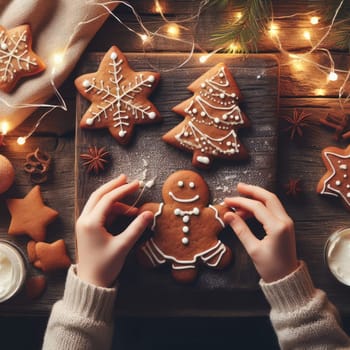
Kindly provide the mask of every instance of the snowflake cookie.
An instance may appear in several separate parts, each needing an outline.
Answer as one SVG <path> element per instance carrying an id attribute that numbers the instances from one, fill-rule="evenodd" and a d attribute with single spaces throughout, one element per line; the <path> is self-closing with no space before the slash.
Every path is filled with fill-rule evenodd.
<path id="1" fill-rule="evenodd" d="M 39 73 L 45 69 L 45 64 L 32 50 L 32 39 L 31 30 L 29 25 L 23 25 L 7 30 L 0 25 L 0 89 L 6 92 L 11 92 L 20 78 L 27 76 L 30 76 Z"/>
<path id="2" fill-rule="evenodd" d="M 223 221 L 224 214 L 230 209 L 222 205 L 209 205 L 209 192 L 208 185 L 200 175 L 192 171 L 186 170 L 180 170 L 169 176 L 163 185 L 162 194 L 164 202 L 160 203 L 146 203 L 140 208 L 140 212 L 149 211 L 154 212 L 154 221 L 152 226 L 153 236 L 138 249 L 138 258 L 142 266 L 153 268 L 166 263 L 171 263 L 173 278 L 179 282 L 185 283 L 193 281 L 197 275 L 198 265 L 202 264 L 215 269 L 222 269 L 230 263 L 232 256 L 231 249 L 221 242 L 218 238 L 219 233 L 224 229 L 225 225 Z"/>
<path id="3" fill-rule="evenodd" d="M 108 128 L 113 137 L 121 144 L 126 144 L 131 140 L 134 125 L 139 124 L 146 124 L 158 122 L 161 120 L 160 114 L 156 108 L 147 98 L 156 87 L 160 78 L 159 73 L 153 72 L 136 72 L 131 69 L 124 55 L 116 46 L 112 46 L 103 58 L 97 71 L 98 72 L 82 75 L 75 80 L 75 84 L 79 92 L 92 103 L 82 118 L 80 123 L 80 127 L 88 129 Z"/>
<path id="4" fill-rule="evenodd" d="M 222 63 L 219 63 L 197 79 L 187 88 L 194 93 L 194 96 L 174 107 L 173 111 L 181 115 L 186 119 L 163 136 L 163 140 L 168 143 L 183 150 L 193 152 L 192 164 L 199 168 L 209 168 L 214 158 L 219 158 L 233 160 L 244 159 L 248 157 L 248 153 L 242 144 L 238 140 L 236 132 L 239 128 L 247 127 L 251 124 L 248 119 L 240 108 L 239 103 L 243 98 L 235 81 L 226 65 Z"/>
<path id="5" fill-rule="evenodd" d="M 317 187 L 317 192 L 323 195 L 330 195 L 340 198 L 347 209 L 350 210 L 350 146 L 344 149 L 331 146 L 322 150 L 322 159 L 327 169 L 327 171 L 319 181 Z"/>

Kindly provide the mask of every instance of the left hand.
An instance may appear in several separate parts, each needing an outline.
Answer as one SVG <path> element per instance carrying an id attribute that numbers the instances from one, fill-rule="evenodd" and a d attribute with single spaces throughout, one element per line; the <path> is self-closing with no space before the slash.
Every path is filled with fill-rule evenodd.
<path id="1" fill-rule="evenodd" d="M 140 182 L 136 181 L 127 184 L 126 176 L 122 175 L 117 178 L 105 184 L 92 193 L 76 223 L 77 251 L 77 271 L 78 277 L 87 282 L 102 287 L 110 287 L 118 277 L 125 261 L 126 256 L 153 218 L 153 214 L 148 211 L 142 213 L 121 233 L 115 236 L 108 232 L 105 226 L 106 222 L 120 214 L 137 215 L 138 209 L 118 202 L 124 197 L 138 190 Z"/>

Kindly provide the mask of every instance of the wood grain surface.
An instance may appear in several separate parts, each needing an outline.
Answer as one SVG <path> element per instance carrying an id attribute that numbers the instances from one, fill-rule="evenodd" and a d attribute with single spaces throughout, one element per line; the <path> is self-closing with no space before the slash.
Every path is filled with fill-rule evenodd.
<path id="1" fill-rule="evenodd" d="M 161 81 L 151 98 L 159 110 L 164 119 L 160 125 L 137 126 L 133 141 L 128 147 L 122 147 L 114 140 L 107 130 L 84 130 L 76 126 L 76 140 L 77 170 L 76 175 L 77 193 L 77 216 L 88 197 L 98 186 L 122 173 L 126 174 L 129 179 L 154 180 L 154 185 L 151 189 L 146 188 L 138 202 L 138 206 L 146 202 L 161 202 L 161 188 L 166 178 L 175 171 L 183 169 L 190 169 L 200 172 L 207 182 L 211 191 L 212 203 L 218 204 L 226 197 L 235 193 L 234 188 L 239 181 L 244 181 L 273 189 L 276 179 L 277 121 L 279 70 L 278 62 L 272 55 L 244 56 L 215 55 L 205 64 L 198 66 L 199 55 L 195 55 L 184 67 L 173 72 L 161 72 Z M 191 155 L 165 144 L 160 137 L 183 119 L 170 110 L 173 106 L 191 97 L 192 93 L 187 90 L 187 86 L 209 69 L 220 62 L 226 62 L 244 97 L 241 107 L 253 124 L 249 130 L 239 129 L 238 136 L 248 149 L 251 159 L 243 162 L 225 162 L 217 160 L 210 171 L 198 171 L 191 166 Z M 165 315 L 205 313 L 207 308 L 215 307 L 215 300 L 206 301 L 202 304 L 192 305 L 194 295 L 205 299 L 220 291 L 224 294 L 243 290 L 254 291 L 258 289 L 258 277 L 244 249 L 238 244 L 231 231 L 227 230 L 221 237 L 232 249 L 235 257 L 234 262 L 227 270 L 218 272 L 203 268 L 197 281 L 192 286 L 180 286 L 171 278 L 169 269 L 153 270 L 145 270 L 139 267 L 132 253 L 123 275 L 117 309 L 118 313 L 129 315 L 135 310 L 142 315 L 152 315 L 160 312 Z M 105 146 L 112 156 L 111 166 L 106 172 L 96 177 L 87 173 L 78 158 L 79 154 L 86 153 L 87 147 L 94 146 Z M 146 56 L 126 53 L 129 63 L 135 71 L 149 70 L 148 62 L 155 62 L 165 70 L 186 59 L 186 55 L 178 54 L 146 54 Z M 82 72 L 94 72 L 104 54 L 90 54 L 83 66 Z M 77 102 L 77 124 L 90 103 L 78 95 Z M 173 304 L 159 305 L 172 295 L 174 296 Z M 152 302 L 155 292 L 161 290 L 165 293 L 163 297 L 159 296 Z M 132 295 L 139 290 L 144 291 L 136 300 Z M 115 224 L 116 233 L 122 229 L 122 225 Z M 192 300 L 189 304 L 183 304 L 183 299 Z M 229 309 L 227 303 L 223 312 Z M 232 301 L 230 296 L 226 302 Z"/>
<path id="2" fill-rule="evenodd" d="M 323 247 L 331 232 L 349 224 L 349 214 L 336 199 L 319 196 L 315 192 L 316 184 L 325 171 L 320 155 L 322 148 L 331 145 L 345 147 L 348 142 L 334 140 L 332 131 L 318 124 L 318 120 L 330 112 L 339 112 L 338 92 L 345 75 L 339 73 L 339 82 L 327 82 L 327 75 L 310 64 L 295 64 L 288 55 L 279 52 L 270 37 L 266 35 L 259 42 L 259 53 L 273 53 L 280 63 L 280 109 L 279 116 L 292 115 L 294 108 L 303 109 L 312 114 L 312 125 L 305 129 L 304 137 L 290 141 L 282 122 L 278 142 L 276 191 L 289 213 L 295 221 L 298 256 L 307 262 L 315 285 L 324 290 L 343 315 L 350 315 L 349 288 L 338 283 L 328 270 L 323 258 Z M 16 137 L 26 134 L 35 123 L 42 111 L 36 113 L 7 137 L 5 147 L 0 148 L 0 152 L 10 158 L 16 169 L 16 183 L 9 193 L 0 197 L 25 195 L 32 186 L 22 170 L 25 154 L 39 146 L 51 152 L 54 160 L 54 170 L 48 182 L 43 187 L 44 197 L 51 206 L 60 212 L 60 218 L 50 229 L 48 238 L 53 240 L 63 235 L 68 242 L 70 254 L 74 255 L 73 233 L 74 229 L 74 157 L 75 147 L 74 132 L 76 105 L 76 93 L 73 81 L 86 61 L 84 54 L 77 66 L 60 90 L 69 106 L 67 113 L 57 110 L 45 119 L 34 136 L 21 148 L 15 143 Z M 174 295 L 181 290 L 175 287 L 171 295 L 161 288 L 153 292 L 146 301 L 142 294 L 142 288 L 133 290 L 121 289 L 117 307 L 121 314 L 139 315 L 139 302 L 127 308 L 121 304 L 128 298 L 137 301 L 140 297 L 145 305 L 154 305 L 159 299 L 159 306 L 151 311 L 155 314 L 164 315 L 163 309 L 172 314 L 199 314 L 207 316 L 267 315 L 269 309 L 261 293 L 247 289 L 233 293 L 217 290 L 204 296 L 194 291 L 174 304 Z M 281 28 L 280 39 L 285 49 L 297 54 L 309 49 L 309 43 L 302 36 L 304 30 L 310 30 L 318 36 L 328 29 L 322 24 L 311 28 L 308 11 L 317 3 L 298 0 L 292 2 L 273 0 L 274 16 Z M 139 53 L 142 59 L 143 49 L 141 40 L 111 17 L 93 38 L 85 53 L 104 52 L 114 43 L 124 52 Z M 54 301 L 62 296 L 65 274 L 50 276 L 49 287 L 43 297 L 36 301 L 28 302 L 18 298 L 8 303 L 0 305 L 0 314 L 25 315 L 48 314 Z M 225 19 L 232 17 L 232 9 L 208 9 L 202 13 L 197 25 L 192 21 L 186 22 L 193 30 L 193 34 L 203 50 L 210 51 L 213 47 L 211 35 Z M 167 19 L 176 20 L 191 16 L 198 8 L 199 1 L 170 0 L 161 2 Z M 162 21 L 154 10 L 152 1 L 136 0 L 132 2 L 147 28 L 157 28 Z M 337 68 L 349 70 L 350 58 L 348 51 L 340 50 L 330 39 L 322 44 L 330 50 Z M 152 47 L 152 52 L 189 54 L 189 46 L 178 40 Z M 303 192 L 297 200 L 286 196 L 284 186 L 290 178 L 301 178 Z M 0 238 L 8 238 L 7 231 L 9 215 L 1 199 L 0 210 Z M 134 16 L 124 7 L 120 6 L 114 12 L 127 24 L 138 30 Z M 314 52 L 307 57 L 314 62 L 328 65 L 327 57 L 319 52 Z M 137 130 L 137 136 L 144 140 L 149 133 L 148 129 Z M 168 111 L 166 116 L 180 122 L 180 118 Z M 244 132 L 240 137 L 244 143 L 249 134 Z M 179 153 L 180 157 L 190 161 L 190 156 Z M 345 93 L 350 93 L 350 84 L 345 85 Z M 183 89 L 182 95 L 189 98 L 190 93 Z M 236 249 L 241 249 L 238 242 L 233 242 Z M 18 241 L 24 247 L 25 239 Z M 299 16 L 291 16 L 297 13 L 306 13 Z M 171 105 L 179 102 L 176 97 Z M 96 178 L 96 185 L 103 181 Z M 349 9 L 350 3 L 345 2 L 345 6 Z M 347 103 L 345 111 L 350 113 Z M 235 279 L 245 279 L 243 275 Z M 204 303 L 206 308 L 199 310 Z"/>

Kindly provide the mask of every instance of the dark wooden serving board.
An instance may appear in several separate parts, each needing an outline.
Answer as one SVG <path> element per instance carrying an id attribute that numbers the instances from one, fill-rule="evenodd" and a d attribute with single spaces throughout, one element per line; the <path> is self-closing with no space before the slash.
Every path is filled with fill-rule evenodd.
<path id="1" fill-rule="evenodd" d="M 236 163 L 216 161 L 214 167 L 209 171 L 199 171 L 207 182 L 211 191 L 212 203 L 219 203 L 224 197 L 236 194 L 235 189 L 237 182 L 242 181 L 273 189 L 275 183 L 276 155 L 277 144 L 279 65 L 273 55 L 261 55 L 237 56 L 218 54 L 213 56 L 204 64 L 199 64 L 199 55 L 195 55 L 182 68 L 171 70 L 188 56 L 181 54 L 142 54 L 126 53 L 127 58 L 133 70 L 154 70 L 150 65 L 161 68 L 161 81 L 151 98 L 165 120 L 160 125 L 137 126 L 131 146 L 123 147 L 116 143 L 107 130 L 82 130 L 77 126 L 76 143 L 76 215 L 78 216 L 92 191 L 104 183 L 123 172 L 131 179 L 137 179 L 147 181 L 155 178 L 153 187 L 145 190 L 138 204 L 161 201 L 161 188 L 164 181 L 172 172 L 181 169 L 190 169 L 198 171 L 191 166 L 191 154 L 182 152 L 164 143 L 161 139 L 162 135 L 180 122 L 182 118 L 171 111 L 173 106 L 192 96 L 186 87 L 195 79 L 219 62 L 225 62 L 234 76 L 245 99 L 241 107 L 253 124 L 249 130 L 241 129 L 237 135 L 249 150 L 250 157 L 248 161 Z M 266 313 L 267 307 L 260 294 L 258 286 L 258 277 L 248 256 L 231 231 L 227 229 L 220 238 L 233 248 L 234 262 L 226 271 L 213 271 L 203 268 L 197 281 L 189 286 L 182 286 L 173 281 L 167 269 L 146 271 L 139 267 L 131 253 L 122 275 L 117 308 L 118 314 L 140 316 L 160 315 L 167 316 L 183 315 L 196 316 L 245 314 L 256 306 L 254 313 Z M 87 174 L 78 156 L 87 150 L 89 145 L 106 146 L 112 157 L 112 162 L 107 171 L 97 176 Z M 103 54 L 95 53 L 87 57 L 80 73 L 95 72 Z M 77 124 L 90 103 L 78 94 L 77 99 Z"/>

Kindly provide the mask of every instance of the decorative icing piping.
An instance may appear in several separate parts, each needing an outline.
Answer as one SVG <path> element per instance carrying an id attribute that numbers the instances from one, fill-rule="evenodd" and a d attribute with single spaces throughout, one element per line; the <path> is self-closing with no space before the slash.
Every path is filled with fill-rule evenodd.
<path id="1" fill-rule="evenodd" d="M 223 228 L 225 228 L 226 225 L 225 224 L 221 218 L 220 219 L 219 214 L 217 208 L 213 207 L 215 206 L 209 205 L 209 209 L 210 208 L 215 212 L 215 216 L 216 220 L 220 223 Z"/>
<path id="2" fill-rule="evenodd" d="M 174 195 L 170 190 L 169 193 L 168 193 L 171 198 L 175 201 L 181 203 L 191 203 L 196 201 L 201 197 L 198 194 L 191 198 L 185 199 L 179 198 Z"/>
<path id="3" fill-rule="evenodd" d="M 164 203 L 160 203 L 159 206 L 158 211 L 154 214 L 153 223 L 151 229 L 153 231 L 154 231 L 156 224 L 157 217 L 161 215 L 163 209 Z"/>
<path id="4" fill-rule="evenodd" d="M 177 259 L 173 256 L 165 254 L 157 245 L 151 237 L 148 242 L 150 242 L 150 246 L 149 244 L 148 247 L 149 249 L 153 249 L 162 257 L 166 260 L 170 260 L 174 261 L 179 264 L 184 265 L 194 264 L 198 258 L 200 258 L 204 256 L 213 252 L 217 251 L 218 249 L 223 243 L 219 240 L 217 242 L 214 246 L 200 253 L 194 255 L 194 258 L 191 260 L 181 260 Z M 217 266 L 219 263 L 219 261 L 217 261 Z M 157 261 L 160 260 L 159 257 Z"/>
<path id="5" fill-rule="evenodd" d="M 212 267 L 216 267 L 220 262 L 227 249 L 226 248 L 226 247 L 222 242 L 221 245 L 211 254 L 205 257 L 203 255 L 201 258 L 208 266 Z M 218 255 L 217 259 L 212 263 L 208 263 L 208 261 Z"/>
<path id="6" fill-rule="evenodd" d="M 128 132 L 123 128 L 130 125 L 129 121 L 130 117 L 129 113 L 137 119 L 146 119 L 144 118 L 154 119 L 156 115 L 155 111 L 150 111 L 151 106 L 142 106 L 134 104 L 133 101 L 136 95 L 142 91 L 144 87 L 151 88 L 156 78 L 152 75 L 145 79 L 142 74 L 136 74 L 134 83 L 131 82 L 125 86 L 120 84 L 124 77 L 121 73 L 123 60 L 121 59 L 117 61 L 118 55 L 113 51 L 110 56 L 111 62 L 109 65 L 113 68 L 109 73 L 113 76 L 109 79 L 115 89 L 115 93 L 111 93 L 111 87 L 102 80 L 97 83 L 94 77 L 92 81 L 84 80 L 82 84 L 87 94 L 94 91 L 96 95 L 103 95 L 102 102 L 105 104 L 97 106 L 98 111 L 91 111 L 92 117 L 86 119 L 86 124 L 90 126 L 94 124 L 95 120 L 100 121 L 102 117 L 108 118 L 107 110 L 114 108 L 113 119 L 116 123 L 112 126 L 115 128 L 119 128 L 120 130 L 118 134 L 122 139 Z"/>
<path id="7" fill-rule="evenodd" d="M 344 196 L 343 192 L 336 188 L 334 188 L 329 184 L 326 183 L 331 180 L 336 174 L 336 171 L 332 162 L 330 161 L 329 156 L 330 155 L 343 159 L 349 159 L 350 157 L 350 156 L 344 156 L 336 153 L 330 152 L 324 152 L 325 156 L 332 169 L 332 174 L 324 181 L 323 186 L 323 187 L 320 193 L 322 194 L 326 194 L 338 197 L 340 196 L 345 201 L 348 206 L 350 206 L 350 192 L 349 192 L 345 195 Z M 341 170 L 347 170 L 347 165 L 343 164 L 339 166 Z M 345 167 L 343 166 L 342 165 L 345 165 Z M 328 189 L 329 191 L 326 190 Z"/>

